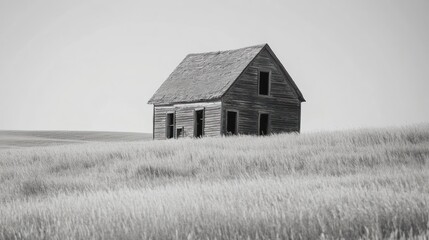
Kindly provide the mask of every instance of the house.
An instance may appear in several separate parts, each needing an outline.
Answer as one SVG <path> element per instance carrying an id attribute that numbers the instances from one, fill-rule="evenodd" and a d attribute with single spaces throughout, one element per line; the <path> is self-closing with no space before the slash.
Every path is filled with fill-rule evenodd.
<path id="1" fill-rule="evenodd" d="M 272 133 L 291 132 L 300 132 L 301 103 L 305 101 L 304 97 L 286 70 L 272 51 L 268 44 L 264 44 L 233 50 L 193 54 L 187 55 L 147 103 L 154 105 L 153 118 L 153 139 L 160 139 L 227 135 L 241 134 L 264 135 Z"/>

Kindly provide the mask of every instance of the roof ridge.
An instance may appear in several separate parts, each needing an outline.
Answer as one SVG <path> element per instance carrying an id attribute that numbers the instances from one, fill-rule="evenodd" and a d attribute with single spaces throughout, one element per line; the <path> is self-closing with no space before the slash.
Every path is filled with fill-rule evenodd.
<path id="1" fill-rule="evenodd" d="M 225 94 L 244 71 L 264 49 L 271 53 L 269 45 L 265 43 L 232 50 L 198 53 L 188 54 L 161 85 L 148 102 L 149 104 L 160 105 L 170 105 L 176 103 L 184 103 L 204 101 L 211 101 L 219 99 Z M 284 71 L 288 81 L 293 81 L 288 74 Z M 280 61 L 275 58 L 273 54 L 274 61 Z M 291 86 L 296 88 L 296 85 Z"/>
<path id="2" fill-rule="evenodd" d="M 254 45 L 246 47 L 242 47 L 242 48 L 226 50 L 218 51 L 205 52 L 197 53 L 193 53 L 187 54 L 187 58 L 189 56 L 204 55 L 217 54 L 229 52 L 240 51 L 245 49 L 256 48 L 261 48 L 261 49 L 267 45 L 268 45 L 267 43 L 263 43 L 263 44 Z"/>

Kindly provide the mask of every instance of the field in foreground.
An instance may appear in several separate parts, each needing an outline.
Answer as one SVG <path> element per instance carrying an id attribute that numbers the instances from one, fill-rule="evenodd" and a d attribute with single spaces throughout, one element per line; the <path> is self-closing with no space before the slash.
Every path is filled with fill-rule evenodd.
<path id="1" fill-rule="evenodd" d="M 93 143 L 13 149 L 0 149 L 0 239 L 219 239 L 301 239 L 412 238 L 428 239 L 429 235 L 429 125 L 414 127 L 303 134 L 284 134 L 267 137 L 237 137 L 113 143 Z"/>

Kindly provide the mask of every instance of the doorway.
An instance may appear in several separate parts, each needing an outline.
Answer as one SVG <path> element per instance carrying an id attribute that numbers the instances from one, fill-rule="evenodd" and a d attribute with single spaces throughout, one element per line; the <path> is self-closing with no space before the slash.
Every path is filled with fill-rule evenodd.
<path id="1" fill-rule="evenodd" d="M 264 113 L 260 113 L 259 116 L 259 135 L 267 135 L 269 132 L 269 114 Z"/>
<path id="2" fill-rule="evenodd" d="M 166 120 L 166 138 L 169 139 L 173 138 L 174 136 L 174 113 L 167 113 Z"/>
<path id="3" fill-rule="evenodd" d="M 204 110 L 198 110 L 196 111 L 195 112 L 195 127 L 194 134 L 195 132 L 195 137 L 202 137 L 204 134 Z"/>
<path id="4" fill-rule="evenodd" d="M 237 135 L 238 133 L 238 113 L 235 111 L 227 111 L 226 122 L 227 122 L 226 126 L 227 124 L 226 134 L 229 135 Z"/>

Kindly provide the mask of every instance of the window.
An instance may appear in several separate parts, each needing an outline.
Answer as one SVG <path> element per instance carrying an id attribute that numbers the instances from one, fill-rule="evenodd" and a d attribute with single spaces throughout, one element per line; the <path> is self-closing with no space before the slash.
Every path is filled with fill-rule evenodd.
<path id="1" fill-rule="evenodd" d="M 227 135 L 234 135 L 238 134 L 238 112 L 234 111 L 227 111 L 226 120 L 227 124 L 227 128 L 226 131 Z"/>
<path id="2" fill-rule="evenodd" d="M 260 113 L 259 116 L 259 135 L 265 135 L 269 134 L 269 114 L 264 113 Z"/>
<path id="3" fill-rule="evenodd" d="M 202 137 L 204 133 L 203 134 L 204 124 L 204 110 L 199 110 L 195 111 L 195 123 L 194 136 L 197 137 Z"/>
<path id="4" fill-rule="evenodd" d="M 266 71 L 260 71 L 259 74 L 259 85 L 258 83 L 259 89 L 259 95 L 267 95 L 267 97 L 270 93 L 270 72 Z"/>
<path id="5" fill-rule="evenodd" d="M 182 128 L 177 128 L 176 131 L 176 138 L 180 138 L 184 136 L 183 133 L 184 135 L 184 127 L 180 127 Z"/>
<path id="6" fill-rule="evenodd" d="M 166 138 L 169 139 L 173 138 L 174 136 L 174 113 L 169 113 L 167 114 L 166 123 Z"/>

